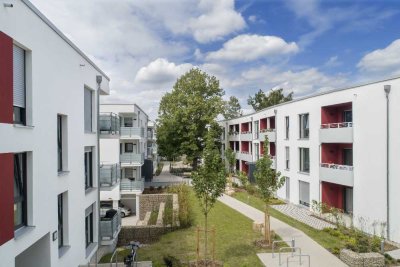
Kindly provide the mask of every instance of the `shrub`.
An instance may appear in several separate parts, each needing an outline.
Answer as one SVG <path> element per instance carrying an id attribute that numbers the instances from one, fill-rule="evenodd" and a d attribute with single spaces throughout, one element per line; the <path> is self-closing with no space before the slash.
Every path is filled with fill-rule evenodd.
<path id="1" fill-rule="evenodd" d="M 168 197 L 166 202 L 164 211 L 163 216 L 163 225 L 166 226 L 170 225 L 173 226 L 173 201 L 171 197 Z"/>
<path id="2" fill-rule="evenodd" d="M 185 184 L 178 184 L 180 185 L 175 185 L 168 188 L 167 191 L 169 193 L 174 193 L 178 195 L 179 209 L 179 215 L 178 215 L 181 228 L 182 227 L 187 227 L 191 226 L 194 220 L 194 217 L 190 201 L 190 196 L 191 192 L 189 186 Z"/>
<path id="3" fill-rule="evenodd" d="M 170 267 L 178 267 L 182 266 L 182 265 L 179 260 L 175 257 L 171 255 L 165 255 L 167 256 L 163 256 L 163 260 L 165 264 L 165 266 Z"/>
<path id="4" fill-rule="evenodd" d="M 159 163 L 158 163 L 155 175 L 158 176 L 159 176 L 162 171 L 164 165 L 165 164 L 161 162 Z"/>
<path id="5" fill-rule="evenodd" d="M 379 252 L 380 250 L 381 240 L 382 239 L 377 236 L 373 236 L 370 241 L 371 250 L 374 252 Z"/>
<path id="6" fill-rule="evenodd" d="M 242 187 L 246 188 L 249 183 L 248 180 L 248 178 L 245 172 L 241 171 L 238 173 L 238 177 L 241 183 Z"/>
<path id="7" fill-rule="evenodd" d="M 245 187 L 245 188 L 247 192 L 251 195 L 256 195 L 258 192 L 257 188 L 253 185 L 249 184 Z"/>
<path id="8" fill-rule="evenodd" d="M 355 238 L 350 238 L 346 241 L 345 246 L 346 248 L 353 251 L 357 252 L 357 242 Z"/>

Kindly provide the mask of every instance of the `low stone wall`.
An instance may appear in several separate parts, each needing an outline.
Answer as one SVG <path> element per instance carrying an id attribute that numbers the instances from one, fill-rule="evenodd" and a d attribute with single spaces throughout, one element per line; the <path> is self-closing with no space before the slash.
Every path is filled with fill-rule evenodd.
<path id="1" fill-rule="evenodd" d="M 143 220 L 147 212 L 150 212 L 154 210 L 154 209 L 158 209 L 160 205 L 163 201 L 165 204 L 168 198 L 172 198 L 174 196 L 171 194 L 142 194 L 144 195 L 139 195 L 139 220 Z"/>
<path id="2" fill-rule="evenodd" d="M 357 253 L 350 250 L 344 249 L 340 251 L 340 259 L 350 267 L 384 267 L 385 265 L 385 260 L 384 256 L 378 253 Z"/>
<path id="3" fill-rule="evenodd" d="M 177 227 L 171 227 L 157 226 L 154 225 L 150 226 L 137 226 L 125 227 L 121 228 L 118 239 L 118 246 L 124 246 L 128 245 L 132 241 L 138 241 L 145 244 L 151 243 L 159 240 L 160 236 L 166 233 L 173 231 L 177 229 Z"/>

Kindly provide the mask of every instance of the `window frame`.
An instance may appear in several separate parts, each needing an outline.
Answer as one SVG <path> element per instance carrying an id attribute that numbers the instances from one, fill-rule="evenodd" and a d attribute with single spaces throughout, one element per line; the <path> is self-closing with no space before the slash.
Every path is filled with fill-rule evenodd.
<path id="1" fill-rule="evenodd" d="M 304 173 L 310 173 L 310 149 L 305 147 L 300 147 L 299 150 L 299 172 Z M 305 158 L 305 154 L 303 153 L 307 150 L 308 152 L 308 164 L 306 164 Z M 308 166 L 308 170 L 306 170 L 305 166 Z"/>
<path id="2" fill-rule="evenodd" d="M 290 170 L 290 148 L 289 146 L 285 146 L 285 170 Z"/>
<path id="3" fill-rule="evenodd" d="M 124 153 L 134 153 L 134 145 L 136 144 L 132 143 L 124 143 Z M 132 149 L 127 149 L 127 145 L 132 145 Z"/>
<path id="4" fill-rule="evenodd" d="M 24 107 L 15 106 L 13 102 L 13 123 L 15 124 L 27 126 L 26 113 L 26 108 L 27 102 L 26 100 L 27 96 L 26 81 L 27 83 L 26 66 L 26 53 L 25 49 L 15 44 L 13 44 L 13 54 L 14 52 L 14 47 L 17 47 L 23 51 L 23 72 L 24 86 Z M 15 62 L 13 62 L 13 66 L 15 66 Z M 15 82 L 14 77 L 13 78 L 13 82 Z M 14 93 L 14 87 L 13 89 L 13 95 Z M 13 68 L 13 72 L 15 71 Z"/>
<path id="5" fill-rule="evenodd" d="M 308 139 L 310 138 L 310 134 L 309 117 L 309 113 L 302 113 L 304 114 L 299 114 L 299 138 L 302 139 Z M 305 123 L 305 118 L 307 118 L 306 122 Z M 307 126 L 308 127 L 303 127 L 303 126 Z"/>
<path id="6" fill-rule="evenodd" d="M 62 193 L 57 196 L 58 204 L 58 246 L 59 249 L 65 246 L 64 241 L 65 241 L 64 236 L 64 193 Z"/>
<path id="7" fill-rule="evenodd" d="M 63 123 L 63 116 L 59 114 L 57 114 L 57 152 L 58 168 L 58 172 L 62 172 L 64 170 L 63 167 L 63 137 L 62 133 L 63 129 L 62 125 Z"/>
<path id="8" fill-rule="evenodd" d="M 94 178 L 93 172 L 94 168 L 93 167 L 93 151 L 92 147 L 85 147 L 84 158 L 84 168 L 85 182 L 85 190 L 87 190 L 91 188 L 93 188 L 93 176 Z"/>
<path id="9" fill-rule="evenodd" d="M 14 153 L 14 230 L 17 230 L 28 225 L 27 216 L 27 199 L 28 201 L 27 194 L 27 155 L 26 151 L 21 153 Z M 19 203 L 23 203 L 21 205 L 22 212 L 21 217 L 21 223 L 16 224 L 16 216 L 15 212 L 18 208 L 17 207 Z M 17 183 L 22 183 L 21 188 L 17 189 L 15 187 Z M 19 177 L 17 179 L 18 171 L 22 169 L 22 173 L 19 173 Z M 15 193 L 15 192 L 19 191 L 19 194 L 16 198 Z"/>
<path id="10" fill-rule="evenodd" d="M 91 244 L 95 243 L 94 242 L 94 239 L 93 214 L 93 210 L 89 212 L 89 214 L 85 216 L 85 243 L 87 249 Z"/>
<path id="11" fill-rule="evenodd" d="M 289 133 L 290 121 L 289 116 L 285 116 L 285 139 L 288 140 L 289 138 Z"/>
<path id="12" fill-rule="evenodd" d="M 94 91 L 87 87 L 84 87 L 84 132 L 87 133 L 93 133 L 93 128 L 94 130 L 93 123 L 93 113 L 94 115 L 93 108 L 94 108 L 93 93 Z M 90 99 L 90 108 L 87 109 L 86 106 L 86 101 L 87 95 L 86 97 L 86 92 L 88 92 L 90 93 L 90 97 L 87 99 Z M 89 111 L 90 109 L 90 114 L 86 114 L 87 110 Z M 87 118 L 90 118 L 90 124 L 88 121 L 87 123 Z M 87 129 L 87 125 L 89 127 L 90 125 L 90 130 L 88 127 Z"/>

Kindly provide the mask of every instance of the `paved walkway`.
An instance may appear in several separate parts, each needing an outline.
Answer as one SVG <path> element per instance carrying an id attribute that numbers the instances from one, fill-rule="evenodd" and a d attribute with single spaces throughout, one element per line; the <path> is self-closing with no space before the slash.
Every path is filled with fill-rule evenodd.
<path id="1" fill-rule="evenodd" d="M 288 216 L 293 218 L 310 226 L 316 229 L 321 230 L 325 228 L 334 228 L 334 225 L 325 221 L 312 216 L 312 212 L 307 209 L 299 207 L 295 205 L 291 204 L 285 204 L 283 205 L 276 205 L 270 206 L 273 208 Z"/>
<path id="2" fill-rule="evenodd" d="M 295 237 L 295 246 L 302 248 L 302 254 L 306 254 L 311 256 L 311 266 L 320 267 L 343 267 L 347 266 L 335 256 L 328 251 L 298 229 L 292 227 L 272 217 L 271 218 L 271 229 L 275 231 L 283 240 L 288 241 Z M 264 213 L 244 203 L 226 195 L 224 195 L 218 199 L 223 203 L 241 213 L 247 217 L 257 222 L 264 222 Z M 277 255 L 274 259 L 270 253 L 261 253 L 257 254 L 265 266 L 272 267 L 277 266 Z M 286 259 L 285 257 L 283 260 L 285 264 L 280 266 L 286 266 Z M 295 264 L 291 264 L 290 266 L 295 266 Z M 306 266 L 303 262 L 303 266 Z"/>
<path id="3" fill-rule="evenodd" d="M 170 166 L 170 162 L 166 162 L 168 161 L 164 162 L 163 168 L 159 176 L 154 176 L 153 178 L 153 182 L 182 182 L 184 178 L 171 174 L 169 171 Z"/>

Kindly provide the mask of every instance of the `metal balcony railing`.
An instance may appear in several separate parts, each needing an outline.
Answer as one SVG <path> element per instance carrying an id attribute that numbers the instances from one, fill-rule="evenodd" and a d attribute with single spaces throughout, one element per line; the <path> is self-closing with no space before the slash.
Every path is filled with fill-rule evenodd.
<path id="1" fill-rule="evenodd" d="M 100 113 L 99 124 L 100 129 L 100 133 L 115 134 L 119 134 L 120 130 L 120 119 L 118 115 L 114 113 Z"/>
<path id="2" fill-rule="evenodd" d="M 347 165 L 343 165 L 331 163 L 320 163 L 320 167 L 333 169 L 349 171 L 353 171 L 354 167 L 352 166 Z"/>
<path id="3" fill-rule="evenodd" d="M 335 123 L 321 124 L 321 129 L 339 128 L 344 128 L 353 127 L 353 122 L 338 122 L 340 123 Z"/>
<path id="4" fill-rule="evenodd" d="M 105 241 L 108 240 L 112 240 L 117 237 L 121 227 L 121 219 L 120 212 L 118 212 L 111 218 L 106 218 L 104 217 L 100 219 L 100 232 L 101 240 Z"/>
<path id="5" fill-rule="evenodd" d="M 143 191 L 144 189 L 144 179 L 138 180 L 134 180 L 124 179 L 122 180 L 121 181 L 120 190 L 123 191 Z"/>
<path id="6" fill-rule="evenodd" d="M 120 179 L 121 177 L 120 164 L 101 164 L 100 167 L 100 185 L 101 187 L 112 186 L 116 184 Z"/>
<path id="7" fill-rule="evenodd" d="M 135 153 L 124 153 L 120 155 L 120 162 L 123 164 L 143 164 L 144 162 L 144 153 L 137 154 Z"/>
<path id="8" fill-rule="evenodd" d="M 120 133 L 121 137 L 128 138 L 142 138 L 146 135 L 144 135 L 145 132 L 143 127 L 121 127 Z"/>
<path id="9" fill-rule="evenodd" d="M 270 132 L 274 132 L 275 130 L 275 128 L 266 128 L 264 129 L 260 129 L 260 133 Z"/>

